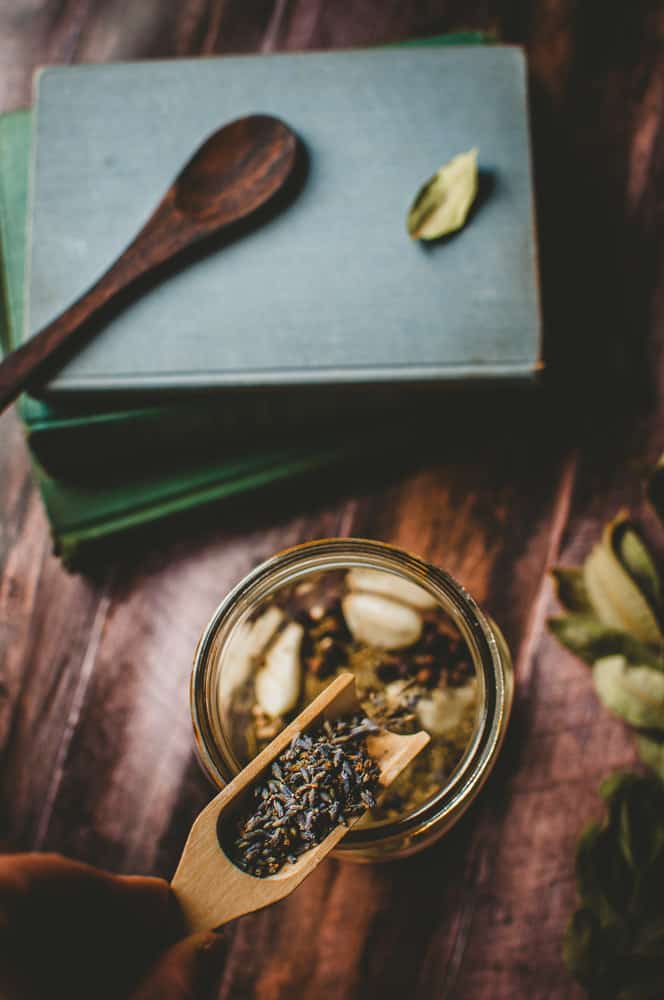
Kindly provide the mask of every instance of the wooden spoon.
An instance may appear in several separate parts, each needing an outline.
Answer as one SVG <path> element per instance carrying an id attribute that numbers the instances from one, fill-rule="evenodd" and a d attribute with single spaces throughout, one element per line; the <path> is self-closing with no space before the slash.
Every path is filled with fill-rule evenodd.
<path id="1" fill-rule="evenodd" d="M 251 790 L 297 733 L 310 729 L 317 723 L 362 711 L 356 694 L 353 674 L 345 673 L 337 678 L 307 707 L 228 785 L 202 811 L 193 824 L 171 884 L 181 906 L 189 928 L 193 931 L 215 928 L 233 919 L 271 904 L 291 893 L 339 842 L 348 831 L 348 827 L 339 824 L 323 841 L 300 856 L 295 864 L 288 863 L 272 877 L 258 878 L 244 872 L 231 861 L 220 846 L 219 833 L 220 817 L 229 822 L 249 806 Z M 367 750 L 380 767 L 380 784 L 387 788 L 429 741 L 429 735 L 422 731 L 410 736 L 401 736 L 383 730 L 367 738 Z M 352 826 L 361 816 L 351 821 Z"/>
<path id="2" fill-rule="evenodd" d="M 0 363 L 0 414 L 67 342 L 117 294 L 185 249 L 249 216 L 281 190 L 292 173 L 296 160 L 297 140 L 295 135 L 281 120 L 265 115 L 252 115 L 232 122 L 213 133 L 201 146 L 181 171 L 148 221 L 125 251 L 92 287 L 54 320 Z"/>

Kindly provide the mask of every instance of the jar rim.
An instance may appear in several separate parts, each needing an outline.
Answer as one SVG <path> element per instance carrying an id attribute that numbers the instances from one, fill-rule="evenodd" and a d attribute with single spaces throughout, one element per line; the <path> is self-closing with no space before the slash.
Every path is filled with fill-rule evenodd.
<path id="1" fill-rule="evenodd" d="M 471 802 L 488 774 L 501 743 L 508 703 L 504 662 L 494 626 L 462 585 L 445 571 L 400 548 L 381 541 L 350 537 L 312 540 L 281 551 L 251 570 L 220 602 L 204 631 L 195 652 L 190 689 L 191 714 L 198 756 L 207 776 L 218 785 L 228 782 L 241 768 L 228 743 L 221 747 L 214 736 L 210 716 L 210 674 L 215 659 L 235 627 L 256 602 L 283 586 L 312 572 L 347 568 L 354 566 L 392 571 L 417 583 L 432 594 L 455 622 L 466 642 L 483 689 L 479 715 L 472 737 L 462 759 L 440 791 L 406 816 L 351 830 L 336 849 L 341 852 L 375 845 L 392 837 L 420 833 Z M 223 727 L 219 721 L 218 729 L 224 737 Z"/>

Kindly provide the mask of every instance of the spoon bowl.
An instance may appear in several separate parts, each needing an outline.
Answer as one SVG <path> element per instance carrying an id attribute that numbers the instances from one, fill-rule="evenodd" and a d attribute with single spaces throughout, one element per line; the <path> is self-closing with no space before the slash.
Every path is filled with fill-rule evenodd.
<path id="1" fill-rule="evenodd" d="M 253 115 L 232 122 L 214 133 L 205 141 L 178 175 L 174 190 L 175 207 L 184 214 L 198 220 L 208 220 L 231 215 L 235 221 L 247 216 L 263 205 L 279 191 L 292 171 L 296 155 L 297 141 L 293 132 L 281 120 L 265 115 Z"/>

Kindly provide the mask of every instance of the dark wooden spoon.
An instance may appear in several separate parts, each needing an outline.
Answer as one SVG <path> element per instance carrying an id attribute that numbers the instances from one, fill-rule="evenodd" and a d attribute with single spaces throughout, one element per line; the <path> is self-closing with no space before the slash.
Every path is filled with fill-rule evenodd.
<path id="1" fill-rule="evenodd" d="M 295 134 L 281 120 L 265 115 L 252 115 L 237 120 L 219 129 L 206 140 L 180 172 L 148 221 L 124 252 L 93 286 L 53 321 L 0 363 L 0 414 L 31 380 L 38 376 L 65 344 L 70 344 L 78 331 L 120 292 L 185 249 L 249 216 L 281 190 L 290 176 L 296 161 L 297 141 Z"/>

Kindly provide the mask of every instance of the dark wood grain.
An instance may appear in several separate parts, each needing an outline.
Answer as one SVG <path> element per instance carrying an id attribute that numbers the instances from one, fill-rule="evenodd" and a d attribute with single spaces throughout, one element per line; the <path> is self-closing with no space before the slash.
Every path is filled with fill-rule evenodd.
<path id="1" fill-rule="evenodd" d="M 283 190 L 293 173 L 297 158 L 297 137 L 284 123 L 271 116 L 252 115 L 235 120 L 213 133 L 183 168 L 139 233 L 97 281 L 71 305 L 31 338 L 0 361 L 0 414 L 26 387 L 32 387 L 72 344 L 91 334 L 91 324 L 125 292 L 136 287 L 138 282 L 200 243 L 248 220 Z"/>
<path id="2" fill-rule="evenodd" d="M 3 750 L 2 835 L 8 848 L 54 848 L 119 871 L 172 872 L 190 821 L 211 794 L 193 760 L 186 692 L 191 658 L 199 632 L 226 589 L 256 563 L 288 544 L 316 536 L 358 534 L 391 540 L 451 569 L 504 628 L 517 661 L 518 699 L 505 751 L 485 792 L 462 823 L 438 847 L 399 865 L 360 867 L 328 861 L 287 902 L 236 923 L 220 997 L 415 997 L 547 1000 L 579 996 L 561 962 L 561 933 L 574 903 L 573 848 L 580 827 L 601 810 L 595 789 L 605 773 L 635 761 L 633 743 L 621 724 L 598 707 L 587 671 L 547 636 L 544 619 L 554 606 L 546 571 L 553 561 L 577 562 L 618 507 L 629 503 L 664 556 L 661 535 L 643 499 L 643 477 L 664 442 L 663 370 L 664 308 L 661 232 L 664 158 L 664 15 L 658 2 L 608 5 L 597 0 L 496 0 L 490 4 L 427 0 L 355 0 L 335 5 L 316 0 L 261 0 L 248 8 L 241 0 L 127 3 L 18 2 L 0 10 L 0 107 L 11 108 L 27 101 L 31 68 L 38 61 L 125 58 L 367 44 L 470 26 L 495 28 L 507 40 L 527 44 L 530 66 L 548 377 L 537 398 L 488 401 L 441 424 L 427 437 L 426 460 L 415 468 L 398 460 L 369 486 L 346 481 L 327 503 L 303 485 L 289 515 L 266 494 L 255 527 L 224 512 L 202 523 L 180 523 L 130 560 L 111 558 L 94 583 L 66 576 L 49 553 L 46 526 L 33 490 L 19 432 L 11 415 L 2 417 L 0 451 L 0 655 L 3 665 L 0 740 Z"/>

